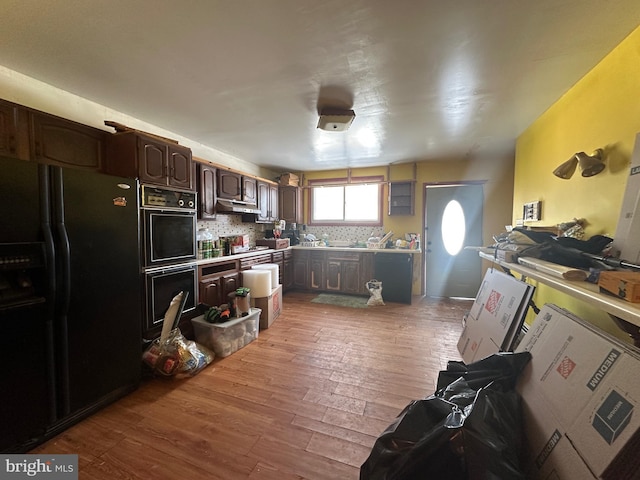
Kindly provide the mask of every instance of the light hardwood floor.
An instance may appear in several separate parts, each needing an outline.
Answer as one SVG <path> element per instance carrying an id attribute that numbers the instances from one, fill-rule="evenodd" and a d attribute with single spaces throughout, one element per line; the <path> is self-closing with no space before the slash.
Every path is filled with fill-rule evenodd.
<path id="1" fill-rule="evenodd" d="M 181 380 L 159 378 L 145 381 L 137 391 L 104 409 L 37 448 L 32 453 L 79 453 L 80 479 L 222 479 L 284 480 L 293 479 L 358 479 L 360 466 L 366 459 L 377 437 L 409 402 L 433 394 L 439 370 L 446 368 L 447 360 L 460 360 L 456 345 L 461 329 L 461 320 L 472 301 L 415 299 L 412 305 L 389 304 L 365 309 L 329 306 L 309 302 L 315 295 L 302 293 L 288 293 L 284 297 L 282 314 L 269 329 L 261 331 L 257 340 L 228 357 L 217 359 L 195 377 Z"/>

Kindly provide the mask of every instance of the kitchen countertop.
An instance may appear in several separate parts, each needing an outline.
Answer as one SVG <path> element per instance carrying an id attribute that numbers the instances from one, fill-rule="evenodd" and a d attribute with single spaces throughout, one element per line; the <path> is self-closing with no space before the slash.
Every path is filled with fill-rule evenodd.
<path id="1" fill-rule="evenodd" d="M 387 249 L 375 249 L 355 247 L 325 247 L 321 246 L 315 247 L 305 247 L 297 245 L 289 247 L 285 249 L 272 249 L 252 250 L 248 252 L 197 260 L 195 264 L 200 265 L 214 264 L 227 261 L 234 260 L 265 254 L 269 254 L 280 251 L 289 250 L 303 250 L 326 251 L 341 251 L 364 252 L 374 253 L 411 254 L 416 254 L 423 253 L 419 249 L 401 249 L 397 248 Z"/>
<path id="2" fill-rule="evenodd" d="M 329 251 L 348 251 L 359 252 L 382 253 L 416 254 L 423 253 L 418 249 L 403 249 L 399 248 L 383 249 L 372 249 L 364 247 L 331 247 L 333 246 L 326 247 L 322 246 L 314 247 L 305 247 L 297 245 L 289 248 L 296 250 L 306 250 Z"/>
<path id="3" fill-rule="evenodd" d="M 279 251 L 284 251 L 285 249 L 271 249 L 267 248 L 269 249 L 253 250 L 246 252 L 222 256 L 196 260 L 196 265 L 201 265 L 224 262 L 227 261 L 245 258 L 265 254 L 270 254 Z"/>

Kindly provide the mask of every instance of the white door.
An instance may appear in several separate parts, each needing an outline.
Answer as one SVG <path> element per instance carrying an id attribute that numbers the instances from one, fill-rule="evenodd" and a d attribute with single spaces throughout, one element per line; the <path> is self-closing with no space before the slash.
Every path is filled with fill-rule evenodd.
<path id="1" fill-rule="evenodd" d="M 482 246 L 483 186 L 476 184 L 426 186 L 425 199 L 425 253 L 422 257 L 426 263 L 423 269 L 425 276 L 426 295 L 432 297 L 452 297 L 475 298 L 481 282 L 481 260 L 476 251 L 463 249 L 467 246 Z"/>

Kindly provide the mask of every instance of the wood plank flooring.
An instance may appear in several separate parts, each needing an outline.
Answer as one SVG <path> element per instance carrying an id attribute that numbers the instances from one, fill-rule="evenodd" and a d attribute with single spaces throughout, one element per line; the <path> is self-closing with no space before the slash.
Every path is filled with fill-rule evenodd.
<path id="1" fill-rule="evenodd" d="M 412 306 L 396 304 L 360 309 L 311 303 L 312 293 L 287 293 L 284 298 L 282 315 L 268 329 L 260 332 L 258 339 L 229 357 L 217 359 L 195 377 L 186 379 L 150 379 L 132 394 L 106 408 L 35 449 L 31 453 L 79 453 L 80 479 L 110 480 L 115 479 L 222 479 L 282 480 L 297 479 L 358 479 L 360 466 L 366 459 L 378 435 L 386 428 L 409 401 L 433 394 L 439 370 L 444 369 L 448 360 L 460 360 L 456 345 L 461 329 L 461 320 L 472 301 L 415 298 Z"/>

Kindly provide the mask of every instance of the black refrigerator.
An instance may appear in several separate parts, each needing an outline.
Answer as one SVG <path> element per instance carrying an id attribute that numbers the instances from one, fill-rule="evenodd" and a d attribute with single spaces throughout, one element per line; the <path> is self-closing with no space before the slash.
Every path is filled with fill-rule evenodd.
<path id="1" fill-rule="evenodd" d="M 2 348 L 0 352 L 2 404 L 0 411 L 0 451 L 16 453 L 25 452 L 100 408 L 136 388 L 141 379 L 141 352 L 142 282 L 139 256 L 138 187 L 136 180 L 99 174 L 95 172 L 0 158 L 0 321 L 2 325 Z"/>

